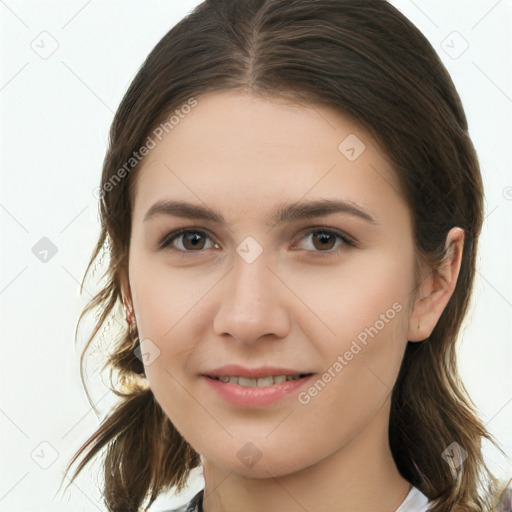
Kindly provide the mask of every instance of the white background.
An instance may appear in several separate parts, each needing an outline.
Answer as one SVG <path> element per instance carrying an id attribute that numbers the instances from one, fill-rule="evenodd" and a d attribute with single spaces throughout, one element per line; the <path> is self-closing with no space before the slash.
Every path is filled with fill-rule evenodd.
<path id="1" fill-rule="evenodd" d="M 0 79 L 2 172 L 0 189 L 1 261 L 0 289 L 1 317 L 0 431 L 1 435 L 0 512 L 104 510 L 96 487 L 100 466 L 90 468 L 65 492 L 57 493 L 62 471 L 72 454 L 99 424 L 86 398 L 79 378 L 79 351 L 72 342 L 77 318 L 90 297 L 86 290 L 80 297 L 79 285 L 99 232 L 95 189 L 98 185 L 112 115 L 143 60 L 163 35 L 199 1 L 42 1 L 0 0 L 2 66 Z M 512 309 L 511 248 L 512 178 L 511 174 L 512 104 L 511 56 L 512 0 L 448 1 L 402 0 L 393 2 L 427 36 L 444 61 L 460 93 L 469 120 L 470 132 L 480 157 L 486 192 L 486 218 L 481 239 L 475 300 L 461 337 L 460 364 L 466 385 L 489 428 L 510 455 L 512 451 L 511 316 Z M 203 486 L 199 476 L 181 498 L 161 497 L 150 510 L 158 511 L 185 502 Z M 49 237 L 58 252 L 44 264 L 31 251 L 42 237 Z M 104 414 L 112 401 L 102 385 L 92 389 L 99 413 Z M 488 460 L 499 473 L 512 475 L 511 465 L 489 450 Z M 47 49 L 58 43 L 57 51 L 44 60 L 30 46 L 43 46 Z"/>

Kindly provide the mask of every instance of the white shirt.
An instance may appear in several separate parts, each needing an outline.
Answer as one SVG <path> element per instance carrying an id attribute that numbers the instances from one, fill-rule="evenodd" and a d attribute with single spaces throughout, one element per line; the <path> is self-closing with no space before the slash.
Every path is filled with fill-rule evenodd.
<path id="1" fill-rule="evenodd" d="M 420 490 L 413 486 L 410 491 L 405 500 L 395 512 L 426 512 L 428 504 L 428 499 Z"/>

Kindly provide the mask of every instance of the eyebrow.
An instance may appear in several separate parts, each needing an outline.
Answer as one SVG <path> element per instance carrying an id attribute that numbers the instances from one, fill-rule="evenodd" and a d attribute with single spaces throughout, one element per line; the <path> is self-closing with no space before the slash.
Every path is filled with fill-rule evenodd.
<path id="1" fill-rule="evenodd" d="M 279 205 L 269 224 L 271 225 L 294 222 L 300 220 L 329 215 L 337 213 L 342 213 L 357 217 L 371 224 L 379 225 L 373 216 L 359 205 L 352 201 L 333 199 L 317 199 L 319 200 L 302 201 L 291 203 L 287 203 Z M 166 215 L 198 220 L 209 221 L 219 224 L 226 224 L 225 219 L 221 214 L 205 206 L 178 200 L 159 200 L 150 207 L 144 216 L 143 223 L 157 215 Z"/>

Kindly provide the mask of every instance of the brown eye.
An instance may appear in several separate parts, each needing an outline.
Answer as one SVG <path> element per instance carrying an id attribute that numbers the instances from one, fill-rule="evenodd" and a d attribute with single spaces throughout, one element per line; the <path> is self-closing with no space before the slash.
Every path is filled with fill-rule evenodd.
<path id="1" fill-rule="evenodd" d="M 165 248 L 174 249 L 178 251 L 185 252 L 201 251 L 203 249 L 207 249 L 212 247 L 205 247 L 206 240 L 211 238 L 204 232 L 196 230 L 179 230 L 166 236 L 160 244 L 160 248 Z"/>
<path id="2" fill-rule="evenodd" d="M 304 235 L 302 239 L 308 241 L 301 248 L 306 250 L 308 252 L 318 253 L 326 256 L 329 255 L 334 255 L 341 251 L 350 247 L 355 247 L 357 244 L 348 237 L 337 231 L 323 228 L 315 228 L 317 229 L 312 229 Z"/>
<path id="3" fill-rule="evenodd" d="M 185 233 L 182 238 L 183 242 L 183 246 L 188 250 L 188 249 L 192 250 L 196 250 L 204 248 L 204 239 L 203 235 L 192 232 L 188 233 Z"/>
<path id="4" fill-rule="evenodd" d="M 333 248 L 336 243 L 336 238 L 334 235 L 327 232 L 320 231 L 318 232 L 312 233 L 312 242 L 315 248 L 322 250 L 329 250 Z"/>

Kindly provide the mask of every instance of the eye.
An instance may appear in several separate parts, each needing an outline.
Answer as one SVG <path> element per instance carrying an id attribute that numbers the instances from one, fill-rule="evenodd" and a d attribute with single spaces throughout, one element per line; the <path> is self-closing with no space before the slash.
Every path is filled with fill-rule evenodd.
<path id="1" fill-rule="evenodd" d="M 159 247 L 161 249 L 167 248 L 176 250 L 182 252 L 199 252 L 203 249 L 213 248 L 211 247 L 205 247 L 205 238 L 210 239 L 209 235 L 202 231 L 198 230 L 182 229 L 169 234 L 160 242 Z M 218 248 L 218 243 L 214 246 Z"/>
<path id="2" fill-rule="evenodd" d="M 322 256 L 326 255 L 335 255 L 347 247 L 345 246 L 356 247 L 356 243 L 347 236 L 335 230 L 324 228 L 312 228 L 301 238 L 309 241 L 306 245 L 313 248 L 313 250 L 306 248 L 305 250 L 309 252 L 321 253 Z M 336 242 L 339 242 L 336 248 Z"/>
<path id="3" fill-rule="evenodd" d="M 219 244 L 213 243 L 211 237 L 205 232 L 201 230 L 191 229 L 181 229 L 165 236 L 159 244 L 159 249 L 166 249 L 175 250 L 182 254 L 188 252 L 199 252 L 203 249 L 220 248 Z M 322 255 L 333 255 L 337 254 L 348 246 L 357 247 L 357 243 L 347 236 L 335 230 L 324 228 L 312 228 L 307 233 L 302 236 L 303 241 L 309 237 L 309 246 L 313 249 L 304 249 L 308 252 L 321 253 Z M 204 242 L 210 240 L 210 245 Z M 336 248 L 336 242 L 340 243 Z"/>

